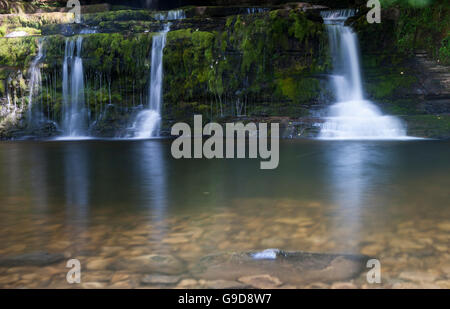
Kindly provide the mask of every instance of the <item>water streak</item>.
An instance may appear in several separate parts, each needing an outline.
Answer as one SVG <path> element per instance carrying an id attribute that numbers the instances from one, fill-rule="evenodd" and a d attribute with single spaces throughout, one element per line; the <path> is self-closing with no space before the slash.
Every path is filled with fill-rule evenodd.
<path id="1" fill-rule="evenodd" d="M 28 101 L 27 120 L 30 127 L 40 123 L 43 119 L 42 108 L 41 104 L 34 106 L 33 100 L 39 93 L 42 88 L 42 78 L 40 65 L 44 57 L 43 46 L 42 41 L 38 41 L 38 53 L 31 63 L 30 68 L 30 85 Z"/>

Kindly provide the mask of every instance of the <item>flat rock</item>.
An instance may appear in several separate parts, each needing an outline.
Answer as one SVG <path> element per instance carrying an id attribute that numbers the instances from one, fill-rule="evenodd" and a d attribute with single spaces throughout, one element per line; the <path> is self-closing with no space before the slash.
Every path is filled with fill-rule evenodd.
<path id="1" fill-rule="evenodd" d="M 249 276 L 245 276 L 238 279 L 238 281 L 251 286 L 262 289 L 271 289 L 281 285 L 282 283 L 278 278 L 270 276 L 271 275 L 266 274 L 262 274 L 262 275 Z"/>
<path id="2" fill-rule="evenodd" d="M 357 288 L 356 285 L 350 282 L 336 282 L 331 285 L 331 289 L 355 289 Z"/>
<path id="3" fill-rule="evenodd" d="M 446 231 L 450 231 L 450 221 L 445 221 L 447 222 L 444 222 L 437 224 L 437 227 L 442 230 Z"/>
<path id="4" fill-rule="evenodd" d="M 225 280 L 234 281 L 240 278 L 251 276 L 257 276 L 262 274 L 277 278 L 281 281 L 291 284 L 309 284 L 315 282 L 336 282 L 349 280 L 357 276 L 362 272 L 366 270 L 366 264 L 369 257 L 358 254 L 335 254 L 300 252 L 287 252 L 278 250 L 275 257 L 264 259 L 255 259 L 254 257 L 256 252 L 225 253 L 210 255 L 203 257 L 199 261 L 190 271 L 197 277 L 205 280 Z"/>
<path id="5" fill-rule="evenodd" d="M 248 286 L 244 284 L 239 282 L 226 280 L 212 280 L 210 281 L 206 281 L 202 284 L 205 288 L 212 289 L 242 289 L 247 287 Z"/>
<path id="6" fill-rule="evenodd" d="M 14 256 L 6 256 L 0 257 L 0 267 L 6 267 L 27 266 L 45 266 L 57 263 L 62 261 L 65 259 L 64 254 L 60 253 L 37 252 L 28 253 Z"/>
<path id="7" fill-rule="evenodd" d="M 146 284 L 175 284 L 179 282 L 181 278 L 180 276 L 157 275 L 156 275 L 146 275 L 141 279 L 141 283 Z"/>
<path id="8" fill-rule="evenodd" d="M 417 271 L 405 271 L 400 273 L 399 278 L 412 281 L 421 282 L 432 282 L 436 280 L 437 276 L 437 274 L 429 273 L 431 272 Z"/>

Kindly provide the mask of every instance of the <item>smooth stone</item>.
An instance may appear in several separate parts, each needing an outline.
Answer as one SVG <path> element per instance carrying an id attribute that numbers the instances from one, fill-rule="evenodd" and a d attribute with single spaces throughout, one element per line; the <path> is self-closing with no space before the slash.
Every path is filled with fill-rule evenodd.
<path id="1" fill-rule="evenodd" d="M 392 287 L 394 289 L 439 289 L 440 287 L 438 285 L 430 283 L 420 283 L 422 284 L 407 282 L 397 282 L 399 283 L 395 283 Z"/>
<path id="2" fill-rule="evenodd" d="M 312 283 L 307 286 L 306 287 L 310 289 L 327 289 L 331 287 L 327 284 L 320 282 L 315 282 L 313 283 Z"/>
<path id="3" fill-rule="evenodd" d="M 104 270 L 108 267 L 112 260 L 110 259 L 97 259 L 89 261 L 86 265 L 86 268 L 89 270 Z"/>
<path id="4" fill-rule="evenodd" d="M 450 289 L 450 280 L 439 280 L 435 282 L 433 282 L 441 288 L 444 289 Z"/>
<path id="5" fill-rule="evenodd" d="M 347 281 L 357 276 L 367 269 L 366 264 L 369 257 L 357 254 L 352 255 L 346 254 L 333 254 L 302 252 L 291 252 L 279 251 L 275 259 L 254 259 L 253 256 L 256 252 L 252 251 L 251 252 L 229 253 L 223 253 L 206 256 L 200 259 L 190 270 L 197 278 L 207 280 L 235 280 L 239 278 L 264 274 L 275 277 L 284 282 L 295 285 L 300 284 L 308 284 L 316 282 L 334 282 Z"/>
<path id="6" fill-rule="evenodd" d="M 331 289 L 355 289 L 357 288 L 355 284 L 348 282 L 336 282 L 331 285 Z"/>
<path id="7" fill-rule="evenodd" d="M 130 276 L 128 273 L 116 273 L 118 272 L 114 273 L 112 277 L 111 278 L 111 283 L 114 283 L 122 281 L 127 280 L 131 277 Z"/>
<path id="8" fill-rule="evenodd" d="M 371 244 L 373 245 L 369 245 L 362 248 L 360 252 L 365 255 L 371 256 L 375 256 L 380 253 L 383 249 L 383 248 L 381 245 L 377 244 Z"/>
<path id="9" fill-rule="evenodd" d="M 110 280 L 112 276 L 112 272 L 106 271 L 93 271 L 95 272 L 89 271 L 83 271 L 82 269 L 81 274 L 81 279 L 82 281 L 93 282 L 105 282 L 110 281 Z"/>
<path id="10" fill-rule="evenodd" d="M 121 282 L 117 282 L 109 286 L 108 287 L 108 288 L 117 289 L 129 289 L 131 288 L 131 284 L 130 286 L 129 282 L 123 281 L 119 281 Z"/>
<path id="11" fill-rule="evenodd" d="M 212 280 L 210 281 L 199 282 L 206 288 L 211 289 L 242 289 L 248 287 L 244 284 L 239 282 L 227 280 Z"/>
<path id="12" fill-rule="evenodd" d="M 437 227 L 442 230 L 446 231 L 450 231 L 450 221 L 445 221 L 447 222 L 444 222 L 437 224 Z"/>
<path id="13" fill-rule="evenodd" d="M 37 252 L 29 253 L 14 256 L 8 256 L 0 257 L 0 267 L 6 267 L 27 266 L 45 266 L 61 262 L 65 259 L 64 254 L 59 253 Z"/>
<path id="14" fill-rule="evenodd" d="M 261 240 L 261 246 L 266 247 L 283 247 L 285 243 L 282 239 L 275 237 L 270 237 L 272 238 L 268 238 Z"/>
<path id="15" fill-rule="evenodd" d="M 423 245 L 409 240 L 403 239 L 393 238 L 390 242 L 391 247 L 405 250 L 412 249 L 422 249 L 426 246 Z"/>
<path id="16" fill-rule="evenodd" d="M 87 289 L 97 289 L 104 288 L 105 286 L 105 284 L 100 282 L 82 282 L 81 285 L 82 288 Z"/>
<path id="17" fill-rule="evenodd" d="M 194 279 L 183 279 L 177 286 L 177 288 L 183 288 L 192 287 L 196 287 L 198 285 L 198 281 Z"/>
<path id="18" fill-rule="evenodd" d="M 34 280 L 39 278 L 39 275 L 35 273 L 30 273 L 22 275 L 22 280 L 29 281 L 34 281 Z"/>
<path id="19" fill-rule="evenodd" d="M 0 277 L 0 284 L 10 284 L 20 280 L 20 275 L 18 274 L 11 274 L 13 275 L 9 275 Z"/>
<path id="20" fill-rule="evenodd" d="M 450 276 L 450 264 L 446 264 L 441 267 L 441 268 L 444 273 L 448 276 Z"/>
<path id="21" fill-rule="evenodd" d="M 188 243 L 189 241 L 189 239 L 182 237 L 175 237 L 171 238 L 167 238 L 162 240 L 163 243 L 170 244 L 177 244 Z"/>
<path id="22" fill-rule="evenodd" d="M 176 276 L 158 275 L 146 275 L 141 279 L 141 283 L 146 284 L 175 284 L 179 282 L 181 278 L 180 276 Z"/>
<path id="23" fill-rule="evenodd" d="M 295 225 L 299 225 L 304 226 L 300 224 L 307 224 L 311 223 L 312 225 L 312 221 L 308 222 L 297 218 L 285 217 L 287 218 L 279 218 L 275 219 L 276 224 L 277 223 L 288 224 Z"/>
<path id="24" fill-rule="evenodd" d="M 419 282 L 434 282 L 438 275 L 427 272 L 419 271 L 406 271 L 401 273 L 400 272 L 399 278 L 412 281 Z"/>
<path id="25" fill-rule="evenodd" d="M 251 286 L 262 289 L 269 289 L 274 288 L 281 285 L 282 283 L 278 278 L 270 276 L 271 275 L 266 274 L 262 274 L 262 275 L 249 276 L 239 277 L 238 281 Z"/>
<path id="26" fill-rule="evenodd" d="M 165 255 L 151 254 L 142 256 L 129 258 L 125 259 L 121 259 L 117 261 L 110 265 L 110 268 L 114 270 L 125 270 L 143 273 L 158 273 L 172 275 L 178 274 L 184 271 L 185 267 L 184 262 L 177 258 L 171 255 Z"/>

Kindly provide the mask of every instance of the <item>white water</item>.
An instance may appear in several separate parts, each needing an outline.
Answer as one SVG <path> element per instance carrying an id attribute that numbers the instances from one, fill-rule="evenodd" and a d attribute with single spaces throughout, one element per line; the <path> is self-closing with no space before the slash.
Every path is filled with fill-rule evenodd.
<path id="1" fill-rule="evenodd" d="M 319 138 L 328 139 L 401 139 L 406 138 L 406 129 L 398 118 L 391 116 L 383 115 L 376 105 L 364 98 L 360 69 L 358 43 L 357 35 L 353 32 L 351 28 L 344 25 L 345 20 L 355 14 L 354 10 L 338 10 L 336 11 L 323 11 L 322 15 L 328 31 L 330 48 L 332 53 L 334 70 L 332 78 L 333 89 L 337 102 L 330 107 L 328 116 L 325 122 L 321 126 Z"/>
<path id="2" fill-rule="evenodd" d="M 87 133 L 87 111 L 85 106 L 84 89 L 84 85 L 83 62 L 81 56 L 82 43 L 83 38 L 80 36 L 75 39 L 66 39 L 64 63 L 63 64 L 63 96 L 62 119 L 62 128 L 64 133 L 64 137 L 75 138 L 79 138 L 85 136 Z"/>
<path id="3" fill-rule="evenodd" d="M 154 17 L 157 20 L 164 21 L 177 20 L 186 18 L 185 13 L 183 10 L 170 10 L 172 11 L 160 12 L 155 14 Z"/>
<path id="4" fill-rule="evenodd" d="M 148 108 L 140 112 L 136 117 L 131 129 L 134 133 L 134 138 L 141 139 L 155 137 L 159 135 L 161 120 L 162 85 L 163 83 L 163 53 L 166 42 L 166 38 L 167 34 L 170 30 L 171 23 L 167 23 L 165 26 L 163 31 L 153 37 L 152 41 L 151 62 L 150 82 L 149 91 Z M 185 13 L 181 10 L 175 10 L 163 13 L 159 13 L 155 18 L 162 20 L 166 20 L 185 19 Z"/>
<path id="5" fill-rule="evenodd" d="M 29 127 L 37 124 L 43 120 L 42 110 L 42 106 L 40 104 L 38 107 L 34 106 L 36 102 L 33 102 L 34 97 L 39 94 L 39 92 L 42 87 L 42 80 L 40 64 L 44 56 L 42 44 L 42 41 L 39 41 L 38 46 L 38 53 L 31 63 L 30 68 L 30 82 L 28 102 L 27 119 Z"/>
<path id="6" fill-rule="evenodd" d="M 169 25 L 160 33 L 152 38 L 151 66 L 148 109 L 141 111 L 137 116 L 133 126 L 135 133 L 135 138 L 148 138 L 157 136 L 159 132 L 161 117 L 162 86 L 163 78 L 163 51 L 165 46 L 167 33 L 169 30 Z"/>

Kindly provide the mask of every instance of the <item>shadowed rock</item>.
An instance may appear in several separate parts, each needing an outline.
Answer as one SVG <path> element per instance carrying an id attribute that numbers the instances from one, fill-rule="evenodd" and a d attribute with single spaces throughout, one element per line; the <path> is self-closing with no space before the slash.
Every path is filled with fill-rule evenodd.
<path id="1" fill-rule="evenodd" d="M 302 284 L 319 281 L 324 282 L 347 280 L 358 276 L 362 271 L 366 270 L 366 263 L 369 257 L 362 255 L 314 253 L 304 252 L 286 252 L 274 249 L 271 254 L 259 254 L 256 252 L 232 253 L 226 253 L 206 256 L 202 258 L 192 270 L 196 277 L 211 280 L 234 280 L 244 276 L 253 276 L 265 274 L 278 278 L 283 282 L 288 282 L 294 284 Z"/>
<path id="2" fill-rule="evenodd" d="M 5 267 L 26 266 L 44 266 L 54 264 L 62 261 L 65 259 L 64 255 L 59 253 L 37 252 L 31 252 L 33 253 L 28 253 L 20 255 L 14 256 L 6 256 L 0 257 L 0 267 Z"/>

